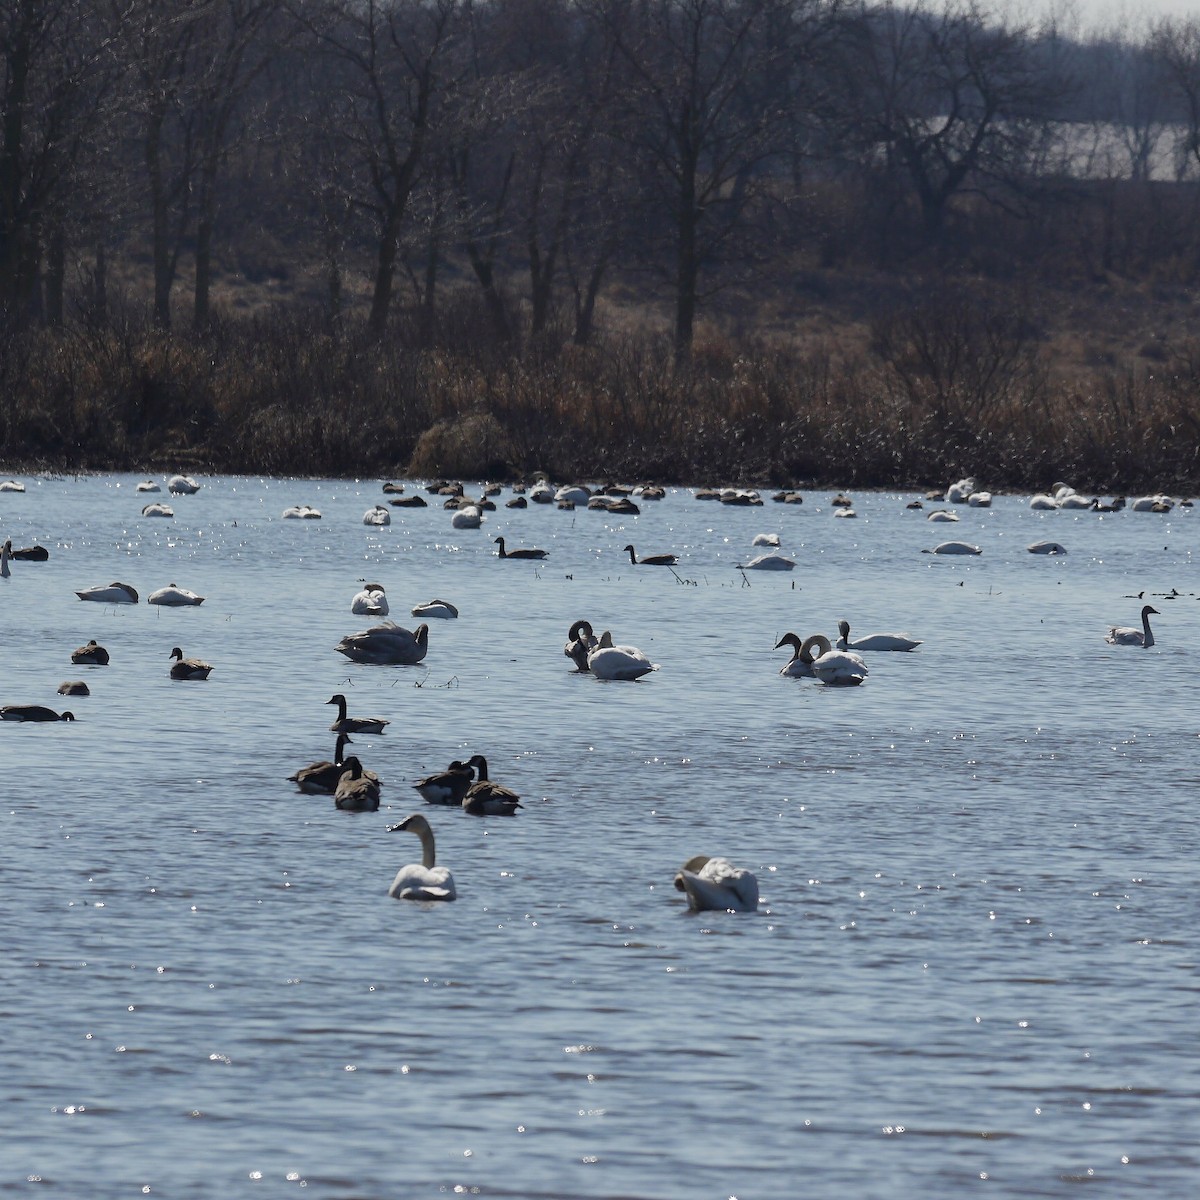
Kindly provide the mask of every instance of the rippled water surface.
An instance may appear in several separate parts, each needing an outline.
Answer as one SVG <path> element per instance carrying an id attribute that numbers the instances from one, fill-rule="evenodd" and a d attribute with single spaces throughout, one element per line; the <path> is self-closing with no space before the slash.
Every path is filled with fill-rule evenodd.
<path id="1" fill-rule="evenodd" d="M 480 531 L 456 531 L 437 501 L 370 529 L 361 518 L 381 497 L 379 483 L 204 477 L 199 494 L 171 498 L 175 520 L 143 518 L 131 477 L 26 480 L 26 494 L 0 493 L 0 538 L 50 547 L 48 563 L 15 562 L 0 586 L 0 702 L 72 707 L 76 723 L 0 725 L 3 947 L 0 975 L 0 1194 L 70 1197 L 344 1197 L 847 1198 L 1192 1195 L 1200 1172 L 1198 809 L 1196 515 L 1034 513 L 1020 497 L 933 526 L 894 493 L 856 496 L 857 520 L 834 520 L 826 493 L 797 506 L 726 507 L 674 491 L 633 518 L 541 507 L 491 512 Z M 412 668 L 353 665 L 333 651 L 337 638 L 371 623 L 348 612 L 362 579 L 384 584 L 396 619 L 435 595 L 455 602 L 461 619 L 432 623 L 427 660 Z M 333 752 L 329 695 L 346 693 L 352 714 L 389 717 L 383 737 L 356 736 L 354 750 L 385 780 L 383 811 L 355 816 L 295 791 L 288 774 Z M 779 676 L 782 632 L 832 634 L 844 615 L 858 634 L 903 630 L 924 641 L 914 654 L 871 654 L 865 686 L 840 690 Z M 476 752 L 526 805 L 514 820 L 424 806 L 410 782 Z M 689 914 L 671 878 L 688 856 L 719 853 L 757 872 L 763 900 L 757 915 Z M 460 892 L 456 904 L 396 903 L 385 892 L 397 866 L 420 858 L 417 839 L 385 828 L 417 809 L 429 815 Z M 662 669 L 634 684 L 574 675 L 560 647 L 577 616 L 646 651 Z M 80 603 L 73 590 L 122 579 L 143 594 L 174 581 L 208 597 L 193 610 Z M 1152 650 L 1106 646 L 1109 624 L 1137 624 L 1142 592 L 1160 609 Z M 778 532 L 793 573 L 738 572 L 763 531 Z M 172 683 L 167 655 L 173 646 L 216 665 L 207 683 Z M 622 545 L 679 552 L 677 569 L 631 568 Z M 498 561 L 495 535 L 551 551 L 545 563 Z M 111 651 L 108 668 L 72 667 L 69 652 L 94 637 Z M 950 559 L 920 553 L 949 536 L 976 542 L 982 556 Z M 55 688 L 84 677 L 93 695 L 63 702 Z M 1060 559 L 1025 552 L 1039 537 L 1068 546 Z M 298 503 L 320 508 L 321 522 L 279 518 Z"/>

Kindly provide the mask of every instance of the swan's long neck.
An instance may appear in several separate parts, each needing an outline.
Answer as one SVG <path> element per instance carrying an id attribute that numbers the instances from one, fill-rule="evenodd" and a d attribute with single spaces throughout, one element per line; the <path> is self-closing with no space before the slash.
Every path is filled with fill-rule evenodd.
<path id="1" fill-rule="evenodd" d="M 806 639 L 797 651 L 796 656 L 811 667 L 817 655 L 812 652 L 816 649 L 820 655 L 827 653 L 833 648 L 827 638 L 819 634 L 815 634 Z"/>
<path id="2" fill-rule="evenodd" d="M 1154 645 L 1154 638 L 1150 627 L 1149 618 L 1149 614 L 1144 612 L 1142 615 L 1143 631 L 1143 645 L 1148 648 Z"/>
<path id="3" fill-rule="evenodd" d="M 433 869 L 436 864 L 435 845 L 434 834 L 427 824 L 415 830 L 420 839 L 422 846 L 422 864 L 427 869 Z"/>

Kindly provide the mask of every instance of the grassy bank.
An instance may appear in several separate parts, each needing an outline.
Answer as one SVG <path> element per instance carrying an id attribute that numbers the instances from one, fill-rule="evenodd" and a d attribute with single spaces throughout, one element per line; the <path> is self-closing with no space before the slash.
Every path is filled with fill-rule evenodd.
<path id="1" fill-rule="evenodd" d="M 377 341 L 351 329 L 334 336 L 310 320 L 268 315 L 223 322 L 203 336 L 159 333 L 143 325 L 36 331 L 6 337 L 0 362 L 0 462 L 59 470 L 186 469 L 281 474 L 514 478 L 542 469 L 553 477 L 783 485 L 912 486 L 973 474 L 991 488 L 1038 489 L 1061 477 L 1091 491 L 1200 490 L 1200 343 L 1177 341 L 1144 356 L 1115 356 L 1082 369 L 1065 361 L 1060 344 L 1013 298 L 944 290 L 907 298 L 847 333 L 737 338 L 708 331 L 699 337 L 690 367 L 678 370 L 662 340 L 646 333 L 610 333 L 592 347 L 514 348 L 487 342 L 417 349 L 402 334 Z"/>

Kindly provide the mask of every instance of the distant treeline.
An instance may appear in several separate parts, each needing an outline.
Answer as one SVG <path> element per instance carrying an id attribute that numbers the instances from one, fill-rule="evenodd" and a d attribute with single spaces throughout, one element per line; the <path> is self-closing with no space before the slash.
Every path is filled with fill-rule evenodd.
<path id="1" fill-rule="evenodd" d="M 1163 431 L 1191 434 L 1188 362 L 1146 379 L 1119 366 L 1071 402 L 1087 430 L 1049 428 L 1058 386 L 1039 355 L 1028 295 L 1121 277 L 1189 286 L 1200 266 L 1200 20 L 1158 20 L 1113 36 L 1006 20 L 976 2 L 907 6 L 797 0 L 0 0 L 0 457 L 75 466 L 119 466 L 188 453 L 225 468 L 329 471 L 400 469 L 413 454 L 486 433 L 485 465 L 513 472 L 544 466 L 680 478 L 710 473 L 886 482 L 941 472 L 1041 470 L 1034 457 L 1070 456 L 1096 480 L 1156 462 L 1192 478 L 1196 467 Z M 786 342 L 786 314 L 817 298 L 830 274 L 892 280 L 866 294 L 856 318 L 871 328 L 869 351 L 856 360 Z"/>

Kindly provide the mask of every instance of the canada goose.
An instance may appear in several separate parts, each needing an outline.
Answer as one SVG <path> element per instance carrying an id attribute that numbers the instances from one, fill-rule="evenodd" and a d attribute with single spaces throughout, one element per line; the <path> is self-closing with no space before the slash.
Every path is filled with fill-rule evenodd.
<path id="1" fill-rule="evenodd" d="M 372 812 L 378 810 L 380 802 L 380 784 L 377 777 L 372 777 L 365 772 L 359 759 L 352 754 L 342 762 L 343 771 L 334 791 L 335 807 L 341 811 L 358 812 Z"/>
<path id="2" fill-rule="evenodd" d="M 385 482 L 382 487 L 382 491 L 386 494 L 402 494 L 405 489 L 403 484 L 397 484 L 393 482 Z"/>
<path id="3" fill-rule="evenodd" d="M 757 910 L 759 898 L 757 878 L 747 869 L 734 867 L 726 858 L 701 855 L 690 858 L 676 875 L 674 881 L 675 888 L 686 893 L 689 907 L 692 911 L 714 910 L 719 911 L 753 912 Z"/>
<path id="4" fill-rule="evenodd" d="M 389 612 L 389 607 L 384 588 L 380 583 L 366 583 L 363 589 L 354 595 L 351 602 L 350 611 L 356 615 L 386 616 Z"/>
<path id="5" fill-rule="evenodd" d="M 363 513 L 363 524 L 369 526 L 388 526 L 391 522 L 390 514 L 385 506 L 377 505 Z"/>
<path id="6" fill-rule="evenodd" d="M 598 679 L 632 681 L 658 669 L 640 649 L 632 646 L 614 645 L 610 631 L 605 631 L 594 648 L 589 652 L 587 660 L 588 668 Z"/>
<path id="7" fill-rule="evenodd" d="M 435 844 L 433 832 L 426 818 L 419 814 L 413 814 L 400 823 L 388 827 L 389 832 L 408 831 L 417 835 L 421 841 L 423 852 L 422 865 L 410 864 L 400 868 L 388 890 L 389 897 L 400 899 L 439 901 L 452 901 L 457 896 L 454 881 L 448 868 L 436 866 Z"/>
<path id="8" fill-rule="evenodd" d="M 673 566 L 679 560 L 674 553 L 664 553 L 647 555 L 637 559 L 633 544 L 628 544 L 623 549 L 629 553 L 631 565 Z"/>
<path id="9" fill-rule="evenodd" d="M 329 726 L 330 732 L 341 733 L 382 734 L 389 720 L 378 718 L 352 718 L 347 716 L 347 702 L 344 694 L 336 693 L 325 703 L 338 705 L 338 718 Z"/>
<path id="10" fill-rule="evenodd" d="M 419 507 L 428 507 L 427 503 L 421 495 L 413 494 L 394 498 L 389 502 L 391 506 L 396 507 L 414 508 Z"/>
<path id="11" fill-rule="evenodd" d="M 1131 645 L 1146 648 L 1152 647 L 1156 643 L 1148 619 L 1150 614 L 1160 615 L 1158 610 L 1148 604 L 1141 609 L 1142 629 L 1127 627 L 1110 627 L 1105 639 L 1109 643 L 1115 645 Z"/>
<path id="12" fill-rule="evenodd" d="M 812 635 L 802 641 L 799 636 L 791 631 L 783 635 L 776 644 L 776 649 L 786 646 L 792 646 L 794 651 L 792 658 L 779 670 L 781 675 L 796 678 L 808 678 L 815 677 L 813 666 L 816 656 L 831 652 L 832 646 L 828 638 L 819 634 Z"/>
<path id="13" fill-rule="evenodd" d="M 489 779 L 486 759 L 481 755 L 473 755 L 466 764 L 475 769 L 479 778 L 469 786 L 461 801 L 461 806 L 465 812 L 473 815 L 496 816 L 512 816 L 520 806 L 518 793 Z"/>
<path id="14" fill-rule="evenodd" d="M 118 604 L 138 604 L 138 593 L 132 586 L 118 582 L 114 582 L 107 586 L 98 586 L 77 591 L 76 595 L 82 600 Z"/>
<path id="15" fill-rule="evenodd" d="M 918 640 L 914 640 L 904 635 L 892 634 L 873 634 L 850 641 L 850 629 L 849 622 L 843 619 L 838 621 L 839 637 L 835 644 L 836 649 L 844 651 L 911 651 L 922 643 Z"/>
<path id="16" fill-rule="evenodd" d="M 789 571 L 795 568 L 795 561 L 782 555 L 767 553 L 753 558 L 745 564 L 735 564 L 736 568 L 742 570 L 768 570 Z"/>
<path id="17" fill-rule="evenodd" d="M 12 550 L 11 555 L 12 559 L 22 561 L 47 561 L 50 556 L 47 549 L 39 544 L 27 547 L 23 547 Z"/>
<path id="18" fill-rule="evenodd" d="M 428 625 L 423 623 L 411 632 L 390 620 L 365 631 L 343 637 L 335 647 L 337 651 L 356 662 L 384 665 L 415 665 L 425 658 L 428 647 Z"/>
<path id="19" fill-rule="evenodd" d="M 300 791 L 309 794 L 334 794 L 345 768 L 344 763 L 344 747 L 353 740 L 344 733 L 338 735 L 335 750 L 335 757 L 333 761 L 323 760 L 311 763 L 288 777 L 289 781 L 295 782 Z M 364 770 L 363 774 L 368 778 L 377 780 L 377 776 L 372 772 Z"/>
<path id="20" fill-rule="evenodd" d="M 64 681 L 57 689 L 58 694 L 72 696 L 86 696 L 90 695 L 90 690 L 86 682 L 79 680 L 72 681 Z"/>
<path id="21" fill-rule="evenodd" d="M 12 553 L 11 540 L 6 540 L 0 548 L 0 578 L 9 578 L 11 574 L 9 563 Z"/>
<path id="22" fill-rule="evenodd" d="M 197 606 L 203 603 L 204 598 L 187 589 L 172 583 L 165 587 L 157 590 L 149 595 L 147 602 L 150 604 L 166 606 Z"/>
<path id="23" fill-rule="evenodd" d="M 201 660 L 184 658 L 181 647 L 174 647 L 168 657 L 176 660 L 170 668 L 170 675 L 173 680 L 206 680 L 213 669 L 211 665 Z"/>
<path id="24" fill-rule="evenodd" d="M 534 548 L 521 548 L 511 551 L 506 551 L 505 540 L 503 536 L 498 536 L 493 541 L 499 545 L 499 559 L 521 559 L 525 560 L 546 558 L 548 554 L 547 550 Z"/>
<path id="25" fill-rule="evenodd" d="M 445 771 L 431 774 L 417 781 L 413 786 L 428 804 L 460 806 L 465 795 L 473 780 L 473 769 L 469 763 L 453 760 Z"/>
<path id="26" fill-rule="evenodd" d="M 456 606 L 446 600 L 436 599 L 417 605 L 410 610 L 412 616 L 424 618 L 447 619 L 456 619 L 459 615 L 459 611 Z"/>
<path id="27" fill-rule="evenodd" d="M 78 648 L 71 653 L 71 662 L 77 665 L 109 665 L 110 655 L 106 648 L 99 646 L 93 638 L 85 645 Z"/>
<path id="28" fill-rule="evenodd" d="M 578 672 L 589 672 L 588 655 L 598 647 L 598 641 L 594 635 L 593 628 L 589 622 L 581 619 L 574 622 L 569 629 L 567 642 L 564 646 L 563 653 L 573 661 Z"/>
<path id="29" fill-rule="evenodd" d="M 75 721 L 72 712 L 64 711 L 61 715 L 53 710 L 39 705 L 7 705 L 0 708 L 0 719 L 8 721 L 25 722 Z"/>

